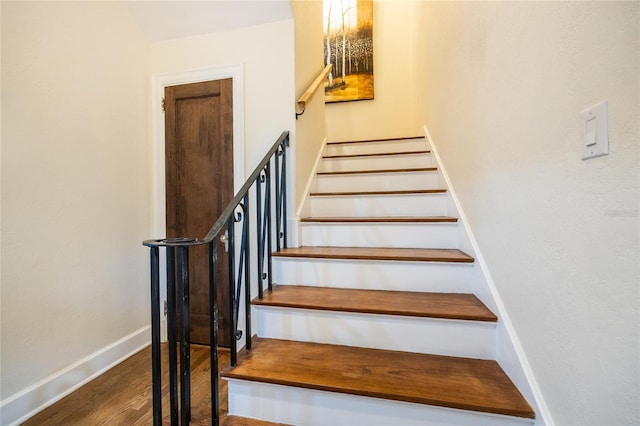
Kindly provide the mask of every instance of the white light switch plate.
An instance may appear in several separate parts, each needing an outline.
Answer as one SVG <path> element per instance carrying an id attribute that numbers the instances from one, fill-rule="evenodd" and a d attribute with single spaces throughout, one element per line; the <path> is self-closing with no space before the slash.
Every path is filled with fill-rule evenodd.
<path id="1" fill-rule="evenodd" d="M 605 101 L 584 111 L 580 114 L 582 158 L 584 160 L 605 155 L 608 155 L 609 148 L 608 137 L 608 129 L 607 102 Z"/>

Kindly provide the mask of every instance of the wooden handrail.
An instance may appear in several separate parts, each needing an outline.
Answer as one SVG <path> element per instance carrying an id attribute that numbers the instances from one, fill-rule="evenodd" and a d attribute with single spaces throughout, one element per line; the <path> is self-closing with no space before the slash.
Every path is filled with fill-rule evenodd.
<path id="1" fill-rule="evenodd" d="M 306 104 L 307 104 L 323 81 L 327 78 L 332 69 L 332 64 L 328 64 L 321 72 L 311 84 L 301 97 L 299 98 L 297 102 L 296 119 L 305 112 Z"/>

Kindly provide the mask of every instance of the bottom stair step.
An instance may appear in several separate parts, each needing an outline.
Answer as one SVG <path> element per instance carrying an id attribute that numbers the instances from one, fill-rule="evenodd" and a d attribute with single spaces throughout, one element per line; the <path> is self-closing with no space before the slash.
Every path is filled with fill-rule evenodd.
<path id="1" fill-rule="evenodd" d="M 507 376 L 495 361 L 472 359 L 313 343 L 255 338 L 252 350 L 244 353 L 237 367 L 221 373 L 223 378 L 263 383 L 398 401 L 530 419 L 535 417 L 534 412 Z M 233 396 L 230 388 L 229 398 L 231 403 Z"/>
<path id="2" fill-rule="evenodd" d="M 257 419 L 249 418 L 234 416 L 223 416 L 220 422 L 221 426 L 285 426 L 281 423 L 275 423 L 261 420 Z"/>

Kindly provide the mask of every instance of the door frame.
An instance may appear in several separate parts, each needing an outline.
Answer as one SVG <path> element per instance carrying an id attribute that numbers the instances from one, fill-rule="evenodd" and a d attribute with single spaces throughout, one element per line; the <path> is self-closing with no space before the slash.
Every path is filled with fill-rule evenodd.
<path id="1" fill-rule="evenodd" d="M 170 86 L 231 78 L 233 79 L 232 97 L 233 101 L 233 182 L 234 194 L 241 188 L 245 180 L 244 157 L 244 73 L 243 66 L 241 63 L 152 75 L 151 83 L 152 143 L 152 233 L 155 238 L 166 238 L 165 158 L 165 137 L 164 114 L 162 103 L 165 87 Z M 160 279 L 160 298 L 162 307 L 166 299 L 166 277 L 161 274 Z M 166 341 L 167 337 L 166 316 L 161 316 L 161 340 Z M 166 267 L 164 257 L 160 257 L 161 270 Z"/>

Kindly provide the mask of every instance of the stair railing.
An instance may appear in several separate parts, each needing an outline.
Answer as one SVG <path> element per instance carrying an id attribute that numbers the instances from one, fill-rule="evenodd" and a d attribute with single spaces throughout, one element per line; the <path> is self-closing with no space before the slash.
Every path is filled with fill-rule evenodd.
<path id="1" fill-rule="evenodd" d="M 230 366 L 237 366 L 237 342 L 244 334 L 238 327 L 241 298 L 244 303 L 245 319 L 245 350 L 251 350 L 251 253 L 253 244 L 257 255 L 258 297 L 262 299 L 265 281 L 268 289 L 272 290 L 272 263 L 273 237 L 275 236 L 276 250 L 287 247 L 287 162 L 286 155 L 289 144 L 289 131 L 284 131 L 224 210 L 203 239 L 184 237 L 179 238 L 146 240 L 142 244 L 150 248 L 151 292 L 152 376 L 153 426 L 162 425 L 162 377 L 160 330 L 160 248 L 165 248 L 166 266 L 167 321 L 169 354 L 169 400 L 171 425 L 188 425 L 191 419 L 190 325 L 189 320 L 189 249 L 196 246 L 209 245 L 210 347 L 211 413 L 213 425 L 219 425 L 218 357 L 217 341 L 218 329 L 218 302 L 216 298 L 216 288 L 221 285 L 229 285 L 230 333 Z M 229 251 L 229 283 L 220 283 L 215 274 L 217 256 L 215 240 L 226 225 L 228 234 L 227 239 Z M 252 239 L 250 233 L 250 189 L 255 186 L 256 239 Z M 239 257 L 236 262 L 235 247 L 236 243 L 235 224 L 241 226 Z M 179 343 L 180 350 L 180 363 L 176 347 Z M 275 180 L 271 180 L 272 162 Z M 178 383 L 178 363 L 180 367 L 180 380 Z M 275 224 L 271 219 L 275 210 Z"/>

